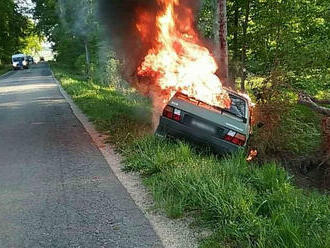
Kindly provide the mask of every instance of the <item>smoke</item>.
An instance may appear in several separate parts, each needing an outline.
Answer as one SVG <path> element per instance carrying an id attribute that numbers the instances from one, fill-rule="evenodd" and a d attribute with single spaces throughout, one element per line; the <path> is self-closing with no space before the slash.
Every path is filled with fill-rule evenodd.
<path id="1" fill-rule="evenodd" d="M 159 114 L 164 106 L 165 93 L 157 84 L 155 79 L 146 77 L 137 77 L 137 68 L 141 65 L 149 50 L 157 45 L 156 41 L 157 37 L 158 29 L 156 25 L 156 18 L 167 6 L 163 3 L 168 0 L 99 0 L 100 13 L 103 21 L 108 29 L 111 45 L 115 50 L 117 55 L 121 61 L 123 66 L 122 70 L 122 74 L 125 79 L 142 94 L 151 97 L 153 101 L 153 124 L 157 125 Z M 199 7 L 199 0 L 179 0 L 181 7 L 176 10 L 178 17 L 184 19 L 188 17 L 187 9 L 197 11 Z M 142 21 L 143 25 L 143 30 L 147 30 L 147 32 L 140 33 L 137 25 Z"/>
<path id="2" fill-rule="evenodd" d="M 94 11 L 97 9 L 95 1 L 87 0 L 82 0 L 78 1 L 74 0 L 58 0 L 59 6 L 59 14 L 62 25 L 67 30 L 73 33 L 82 37 L 86 37 L 95 31 L 95 25 L 92 24 L 96 22 L 97 18 L 96 19 L 97 13 Z"/>
<path id="3" fill-rule="evenodd" d="M 115 50 L 117 55 L 124 65 L 123 72 L 122 71 L 124 78 L 132 84 L 135 85 L 136 81 L 136 69 L 141 63 L 147 52 L 153 45 L 155 40 L 157 29 L 155 24 L 157 15 L 164 7 L 160 0 L 100 0 L 99 4 L 100 12 L 103 21 L 108 28 L 111 44 Z M 138 16 L 144 13 L 148 17 L 145 21 L 149 31 L 147 39 L 143 39 L 136 26 L 138 20 Z M 179 4 L 188 6 L 192 9 L 197 10 L 199 6 L 199 0 L 181 0 Z M 148 89 L 141 93 L 147 94 Z"/>
<path id="4" fill-rule="evenodd" d="M 155 0 L 114 0 L 110 1 L 106 0 L 100 0 L 100 12 L 104 22 L 108 28 L 109 32 L 111 45 L 115 50 L 117 55 L 124 65 L 123 71 L 125 79 L 132 82 L 137 67 L 140 63 L 150 46 L 150 44 L 143 43 L 136 27 L 137 19 L 137 15 L 139 11 L 146 11 L 150 13 L 154 13 L 154 20 L 150 19 L 150 40 L 152 40 L 155 35 L 155 28 L 153 25 L 155 22 L 156 14 L 160 7 Z"/>

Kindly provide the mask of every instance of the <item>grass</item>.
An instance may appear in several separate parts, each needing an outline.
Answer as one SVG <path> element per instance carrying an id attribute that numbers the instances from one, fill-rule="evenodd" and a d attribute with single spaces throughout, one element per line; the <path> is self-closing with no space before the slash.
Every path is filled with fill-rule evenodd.
<path id="1" fill-rule="evenodd" d="M 68 74 L 56 65 L 53 66 L 56 77 L 61 81 L 63 86 L 78 105 L 96 125 L 98 129 L 109 134 L 111 140 L 120 150 L 123 155 L 125 171 L 138 171 L 143 178 L 145 184 L 151 191 L 158 207 L 164 209 L 171 218 L 178 218 L 188 215 L 194 216 L 197 224 L 212 230 L 212 235 L 201 241 L 200 248 L 244 247 L 259 248 L 266 247 L 291 248 L 323 248 L 330 247 L 330 197 L 316 192 L 304 191 L 295 187 L 286 171 L 275 163 L 270 163 L 259 165 L 247 163 L 243 152 L 222 158 L 207 152 L 202 153 L 186 143 L 168 140 L 150 135 L 150 105 L 147 100 L 135 96 L 133 92 L 122 93 L 113 88 L 85 81 L 77 75 Z"/>
<path id="2" fill-rule="evenodd" d="M 149 117 L 151 114 L 151 108 L 148 100 L 137 95 L 130 91 L 125 92 L 125 93 L 117 91 L 114 87 L 110 87 L 87 81 L 79 75 L 76 75 L 71 71 L 68 77 L 67 71 L 53 64 L 52 68 L 56 76 L 61 82 L 62 86 L 78 105 L 83 112 L 96 124 L 97 130 L 109 134 L 109 141 L 116 145 L 118 149 L 123 149 L 124 145 L 128 145 L 128 144 L 150 132 L 151 128 L 151 121 Z"/>
<path id="3" fill-rule="evenodd" d="M 219 158 L 213 155 L 200 154 L 188 145 L 180 142 L 174 142 L 149 136 L 132 145 L 125 154 L 126 170 L 138 171 L 144 176 L 146 185 L 151 189 L 158 206 L 164 209 L 168 215 L 174 218 L 180 217 L 187 213 L 196 216 L 198 223 L 214 230 L 214 234 L 202 243 L 201 247 L 321 247 L 327 247 L 329 243 L 330 220 L 329 197 L 313 192 L 307 194 L 293 185 L 287 172 L 274 163 L 265 164 L 261 166 L 246 163 L 244 152 L 224 158 Z"/>
<path id="4" fill-rule="evenodd" d="M 11 66 L 9 65 L 4 65 L 0 64 L 0 76 L 11 70 Z"/>

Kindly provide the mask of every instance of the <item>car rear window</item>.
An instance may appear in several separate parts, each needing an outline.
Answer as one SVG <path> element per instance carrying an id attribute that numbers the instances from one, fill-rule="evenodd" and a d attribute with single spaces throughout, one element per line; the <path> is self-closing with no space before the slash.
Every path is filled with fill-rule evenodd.
<path id="1" fill-rule="evenodd" d="M 18 58 L 13 58 L 13 62 L 19 62 L 24 60 L 24 58 L 22 57 L 16 57 Z"/>
<path id="2" fill-rule="evenodd" d="M 243 99 L 237 96 L 231 94 L 229 95 L 232 101 L 231 108 L 230 106 L 229 112 L 233 113 L 235 115 L 243 118 L 244 116 L 245 118 L 246 110 L 246 101 Z"/>
<path id="3" fill-rule="evenodd" d="M 229 95 L 231 99 L 232 103 L 229 109 L 221 109 L 221 108 L 209 105 L 201 101 L 187 96 L 181 93 L 177 93 L 175 97 L 182 100 L 188 101 L 191 103 L 201 107 L 213 110 L 224 111 L 228 112 L 240 118 L 245 118 L 246 110 L 246 101 L 242 98 L 238 96 L 231 94 L 229 94 Z"/>

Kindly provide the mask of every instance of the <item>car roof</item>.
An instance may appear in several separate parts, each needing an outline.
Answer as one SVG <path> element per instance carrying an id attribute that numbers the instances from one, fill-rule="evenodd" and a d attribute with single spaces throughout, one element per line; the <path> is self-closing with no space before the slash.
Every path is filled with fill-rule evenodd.
<path id="1" fill-rule="evenodd" d="M 249 131 L 249 124 L 247 120 L 249 111 L 247 107 L 243 117 L 234 116 L 236 115 L 229 114 L 221 108 L 209 105 L 199 100 L 189 97 L 186 94 L 178 93 L 170 100 L 171 101 L 167 104 L 175 108 L 177 108 L 183 111 L 199 118 L 202 118 L 227 128 L 229 128 L 240 133 L 247 134 Z M 232 94 L 234 95 L 245 101 L 245 98 L 237 94 Z M 231 94 L 231 92 L 228 93 Z M 218 117 L 221 116 L 221 118 Z"/>
<path id="2" fill-rule="evenodd" d="M 243 95 L 240 94 L 228 88 L 224 88 L 229 94 L 239 98 L 245 101 L 247 105 L 248 103 L 249 105 L 249 99 Z M 183 93 L 178 91 L 173 97 L 174 98 L 181 97 L 191 100 L 189 101 L 194 100 L 202 102 L 204 101 L 197 99 L 193 97 L 191 97 Z M 214 107 L 216 107 L 215 105 Z"/>
<path id="3" fill-rule="evenodd" d="M 233 90 L 228 88 L 223 88 L 230 94 L 236 96 L 243 99 L 248 102 L 249 102 L 249 99 L 245 96 Z"/>
<path id="4" fill-rule="evenodd" d="M 16 54 L 11 56 L 13 57 L 11 58 L 24 57 L 26 56 L 23 54 Z"/>

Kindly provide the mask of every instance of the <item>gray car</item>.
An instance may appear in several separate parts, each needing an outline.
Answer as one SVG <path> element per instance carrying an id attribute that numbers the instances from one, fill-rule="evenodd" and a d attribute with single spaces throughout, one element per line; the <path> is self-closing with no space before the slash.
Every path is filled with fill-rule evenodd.
<path id="1" fill-rule="evenodd" d="M 199 100 L 192 98 L 180 93 L 178 93 L 173 97 L 165 108 L 161 117 L 159 125 L 155 134 L 162 136 L 168 136 L 186 139 L 201 144 L 205 144 L 211 147 L 218 153 L 227 153 L 236 151 L 241 148 L 245 147 L 250 133 L 250 117 L 248 100 L 240 95 L 233 92 L 229 91 L 229 95 L 232 101 L 230 109 L 224 109 L 217 107 L 211 106 Z"/>

